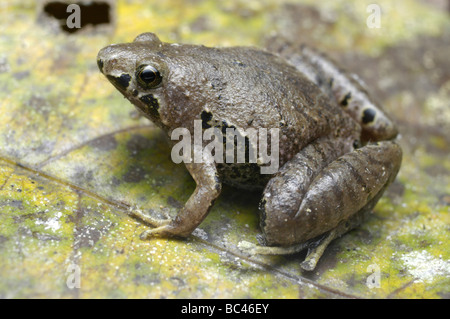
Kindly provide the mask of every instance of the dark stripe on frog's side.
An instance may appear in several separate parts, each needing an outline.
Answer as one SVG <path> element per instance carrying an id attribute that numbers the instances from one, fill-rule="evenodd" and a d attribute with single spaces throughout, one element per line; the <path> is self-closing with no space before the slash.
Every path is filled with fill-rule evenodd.
<path id="1" fill-rule="evenodd" d="M 202 127 L 203 129 L 207 129 L 211 127 L 212 127 L 210 121 L 211 121 L 213 116 L 212 113 L 205 111 L 203 111 L 200 116 L 201 116 L 202 122 Z"/>
<path id="2" fill-rule="evenodd" d="M 158 113 L 159 105 L 158 101 L 152 94 L 148 94 L 140 97 L 139 100 L 146 104 L 147 108 L 147 112 L 152 116 L 155 117 L 159 117 L 159 111 Z"/>
<path id="3" fill-rule="evenodd" d="M 229 128 L 236 129 L 236 127 L 232 125 L 228 125 L 228 123 L 224 120 L 222 120 L 222 123 L 221 128 L 222 134 L 226 134 L 226 129 Z"/>
<path id="4" fill-rule="evenodd" d="M 351 98 L 352 95 L 351 92 L 348 92 L 343 98 L 340 102 L 340 105 L 344 107 L 348 106 L 348 103 Z"/>
<path id="5" fill-rule="evenodd" d="M 131 76 L 128 74 L 124 73 L 117 77 L 111 75 L 107 75 L 107 77 L 112 84 L 117 88 L 121 90 L 123 90 L 127 88 L 128 87 L 131 80 Z"/>
<path id="6" fill-rule="evenodd" d="M 375 118 L 376 114 L 376 111 L 372 108 L 368 108 L 363 111 L 362 122 L 363 124 L 367 124 L 373 122 Z"/>

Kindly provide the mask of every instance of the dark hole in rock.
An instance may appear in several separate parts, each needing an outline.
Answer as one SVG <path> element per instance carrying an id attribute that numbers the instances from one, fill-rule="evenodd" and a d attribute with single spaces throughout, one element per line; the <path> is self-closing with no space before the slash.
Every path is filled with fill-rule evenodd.
<path id="1" fill-rule="evenodd" d="M 86 4 L 79 2 L 73 2 L 80 7 L 80 28 L 69 28 L 67 24 L 67 18 L 74 12 L 70 10 L 67 12 L 68 3 L 63 1 L 51 1 L 44 5 L 43 11 L 48 17 L 60 20 L 60 26 L 63 31 L 70 33 L 74 33 L 81 30 L 88 25 L 92 25 L 94 27 L 101 24 L 109 24 L 112 22 L 111 11 L 111 7 L 109 3 L 101 1 L 94 1 Z"/>

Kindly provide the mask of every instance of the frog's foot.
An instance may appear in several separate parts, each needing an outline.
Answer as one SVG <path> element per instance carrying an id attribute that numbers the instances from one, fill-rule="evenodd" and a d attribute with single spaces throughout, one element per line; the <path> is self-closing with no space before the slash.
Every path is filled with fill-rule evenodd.
<path id="1" fill-rule="evenodd" d="M 238 245 L 239 249 L 244 252 L 251 255 L 258 255 L 256 254 L 265 255 L 277 255 L 294 254 L 299 252 L 308 247 L 308 243 L 303 243 L 295 245 L 283 247 L 284 246 L 263 246 L 255 244 L 245 241 L 241 241 Z"/>
<path id="2" fill-rule="evenodd" d="M 307 258 L 300 264 L 301 268 L 307 271 L 312 271 L 316 267 L 317 263 L 330 243 L 343 232 L 339 229 L 334 229 L 327 234 L 314 241 L 309 241 L 299 244 L 285 247 L 279 246 L 261 246 L 246 241 L 242 241 L 238 244 L 238 248 L 244 252 L 253 255 L 259 254 L 262 255 L 279 255 L 294 254 L 308 248 Z"/>
<path id="3" fill-rule="evenodd" d="M 300 264 L 301 268 L 307 271 L 313 271 L 327 247 L 334 239 L 338 237 L 337 234 L 341 232 L 337 230 L 331 230 L 329 233 L 317 240 L 290 246 L 283 247 L 281 246 L 261 246 L 246 241 L 242 241 L 238 244 L 238 248 L 242 251 L 251 255 L 279 255 L 294 254 L 308 248 L 307 258 Z"/>
<path id="4" fill-rule="evenodd" d="M 307 271 L 311 271 L 314 270 L 319 260 L 322 256 L 325 250 L 328 246 L 334 239 L 338 237 L 336 230 L 331 230 L 326 236 L 322 238 L 314 244 L 308 247 L 308 252 L 306 257 L 304 261 L 300 264 L 301 268 Z"/>
<path id="5" fill-rule="evenodd" d="M 170 224 L 169 226 L 170 220 L 168 224 L 155 228 L 146 230 L 139 235 L 140 239 L 144 240 L 156 237 L 170 237 L 174 235 L 170 230 L 171 229 Z"/>
<path id="6" fill-rule="evenodd" d="M 301 268 L 307 271 L 311 271 L 314 270 L 319 260 L 330 243 L 335 239 L 341 236 L 362 223 L 366 219 L 383 193 L 381 192 L 356 214 L 354 215 L 348 220 L 341 222 L 338 226 L 327 233 L 306 242 L 290 246 L 262 246 L 245 241 L 241 241 L 238 245 L 238 248 L 242 251 L 251 255 L 261 254 L 262 255 L 276 255 L 295 254 L 307 248 L 308 250 L 305 260 L 300 264 Z"/>
<path id="7" fill-rule="evenodd" d="M 129 212 L 130 215 L 135 217 L 150 225 L 154 227 L 160 227 L 168 224 L 172 221 L 171 220 L 168 216 L 166 219 L 160 219 L 152 217 L 141 210 L 139 209 L 130 209 Z"/>

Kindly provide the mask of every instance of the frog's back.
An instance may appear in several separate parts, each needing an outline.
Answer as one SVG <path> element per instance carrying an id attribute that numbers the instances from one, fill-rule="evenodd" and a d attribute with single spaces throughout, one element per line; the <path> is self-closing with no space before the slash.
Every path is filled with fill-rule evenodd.
<path id="1" fill-rule="evenodd" d="M 227 127 L 254 128 L 280 128 L 280 165 L 284 163 L 300 150 L 312 141 L 325 136 L 358 135 L 358 125 L 344 112 L 317 86 L 305 77 L 302 73 L 279 57 L 263 50 L 245 47 L 219 48 L 206 48 L 201 49 L 203 56 L 202 68 L 206 68 L 203 72 L 210 91 L 207 95 L 210 99 L 207 103 L 212 121 L 224 123 Z"/>
<path id="2" fill-rule="evenodd" d="M 219 126 L 225 134 L 225 128 L 231 127 L 246 131 L 250 128 L 279 128 L 279 168 L 283 165 L 302 149 L 317 139 L 331 135 L 335 138 L 341 135 L 358 137 L 359 129 L 354 121 L 329 99 L 329 95 L 323 93 L 319 87 L 309 80 L 298 70 L 277 56 L 265 51 L 247 47 L 213 48 L 190 46 L 187 50 L 182 50 L 186 55 L 185 59 L 196 56 L 202 56 L 201 62 L 193 58 L 190 70 L 192 79 L 200 74 L 200 79 L 194 87 L 202 87 L 205 91 L 201 95 L 204 99 L 196 117 L 203 120 L 203 128 Z M 271 175 L 260 175 L 260 168 L 257 164 L 224 163 L 217 166 L 224 182 L 238 187 L 250 189 L 263 187 Z M 269 141 L 268 149 L 272 148 Z M 256 150 L 256 146 L 249 146 Z"/>

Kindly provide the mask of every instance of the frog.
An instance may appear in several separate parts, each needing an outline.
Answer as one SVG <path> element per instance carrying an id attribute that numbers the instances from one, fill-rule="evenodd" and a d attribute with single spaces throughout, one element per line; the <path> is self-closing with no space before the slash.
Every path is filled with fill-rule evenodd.
<path id="1" fill-rule="evenodd" d="M 276 255 L 291 254 L 307 250 L 306 256 L 299 266 L 306 271 L 314 270 L 325 250 L 331 242 L 365 221 L 386 189 L 395 179 L 401 166 L 402 152 L 397 140 L 398 131 L 394 123 L 373 97 L 362 80 L 355 75 L 346 71 L 325 54 L 311 47 L 286 41 L 280 37 L 269 40 L 266 48 L 246 46 L 218 47 L 164 42 L 154 33 L 149 32 L 138 35 L 131 43 L 111 44 L 100 50 L 97 57 L 99 70 L 123 96 L 131 102 L 139 112 L 170 136 L 178 128 L 183 127 L 193 133 L 195 121 L 201 121 L 203 130 L 211 127 L 245 129 L 277 128 L 279 133 L 278 142 L 279 169 L 270 174 L 261 174 L 262 163 L 219 163 L 209 160 L 183 163 L 195 182 L 195 190 L 173 218 L 156 218 L 135 209 L 132 215 L 151 226 L 141 234 L 141 238 L 165 237 L 187 238 L 199 226 L 209 213 L 225 184 L 244 189 L 260 191 L 261 197 L 258 209 L 261 233 L 258 237 L 258 244 L 241 241 L 237 248 L 248 254 Z M 255 147 L 250 141 L 246 141 L 247 147 Z"/>

